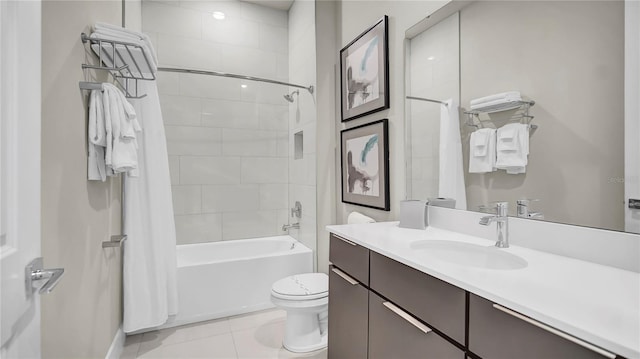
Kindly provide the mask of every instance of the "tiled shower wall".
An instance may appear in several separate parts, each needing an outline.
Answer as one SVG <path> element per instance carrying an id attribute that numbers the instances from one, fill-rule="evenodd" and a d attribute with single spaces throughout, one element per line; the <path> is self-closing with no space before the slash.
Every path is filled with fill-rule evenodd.
<path id="1" fill-rule="evenodd" d="M 290 151 L 289 202 L 292 207 L 298 200 L 302 203 L 303 213 L 300 221 L 300 229 L 290 231 L 291 235 L 311 249 L 316 250 L 316 121 L 317 117 L 315 95 L 301 89 L 299 94 L 293 103 L 289 105 Z M 315 1 L 306 1 L 296 0 L 289 11 L 289 82 L 305 86 L 316 85 Z M 303 139 L 302 153 L 295 155 L 294 142 L 294 134 L 301 134 Z M 298 221 L 294 217 L 289 221 Z"/>
<path id="2" fill-rule="evenodd" d="M 159 72 L 158 84 L 168 144 L 178 244 L 218 241 L 283 234 L 280 227 L 288 221 L 289 141 L 289 107 L 283 96 L 288 89 L 282 86 L 211 76 Z M 288 81 L 288 12 L 237 1 L 193 1 L 171 2 L 143 1 L 143 31 L 150 35 L 158 53 L 160 66 L 212 70 Z M 212 18 L 212 11 L 222 11 L 227 16 L 223 21 Z"/>

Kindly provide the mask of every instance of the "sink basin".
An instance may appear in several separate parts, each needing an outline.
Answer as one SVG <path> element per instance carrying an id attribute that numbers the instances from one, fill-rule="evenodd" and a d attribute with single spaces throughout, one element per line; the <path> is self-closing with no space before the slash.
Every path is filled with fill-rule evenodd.
<path id="1" fill-rule="evenodd" d="M 433 240 L 424 240 L 415 242 L 410 245 L 411 249 L 419 251 L 427 257 L 457 264 L 463 266 L 500 270 L 512 270 L 525 268 L 528 264 L 527 261 L 520 257 L 493 246 L 484 246 L 455 241 Z"/>

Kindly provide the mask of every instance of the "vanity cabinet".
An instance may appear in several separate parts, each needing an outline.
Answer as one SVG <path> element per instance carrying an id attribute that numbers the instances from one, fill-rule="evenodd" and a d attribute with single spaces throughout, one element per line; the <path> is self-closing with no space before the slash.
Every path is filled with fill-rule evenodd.
<path id="1" fill-rule="evenodd" d="M 336 267 L 331 267 L 329 274 L 329 298 L 328 347 L 328 358 L 367 358 L 368 346 L 368 289 L 351 277 Z"/>
<path id="2" fill-rule="evenodd" d="M 464 290 L 405 265 L 375 252 L 370 253 L 370 285 L 372 289 L 435 328 L 442 333 L 462 345 L 465 343 L 465 329 L 466 295 Z"/>
<path id="3" fill-rule="evenodd" d="M 367 359 L 407 358 L 512 359 L 621 358 L 522 315 L 348 240 L 331 234 L 330 243 L 329 303 L 328 359 Z"/>
<path id="4" fill-rule="evenodd" d="M 525 359 L 529 358 L 534 359 L 544 358 L 549 359 L 564 359 L 569 358 L 592 359 L 612 358 L 616 355 L 606 356 L 584 347 L 540 327 L 549 327 L 478 296 L 470 293 L 469 304 L 469 350 L 480 357 L 488 359 L 504 359 L 520 358 Z M 574 340 L 580 340 L 570 337 Z"/>
<path id="5" fill-rule="evenodd" d="M 453 358 L 461 359 L 465 358 L 465 352 L 441 337 L 430 328 L 417 319 L 411 314 L 400 308 L 392 302 L 384 299 L 373 292 L 369 292 L 369 359 L 410 358 Z"/>
<path id="6" fill-rule="evenodd" d="M 367 286 L 369 285 L 369 250 L 348 240 L 338 236 L 331 234 L 330 239 L 330 248 L 329 259 L 331 263 L 357 280 Z"/>
<path id="7" fill-rule="evenodd" d="M 330 238 L 330 258 L 331 265 L 329 273 L 329 298 L 328 347 L 328 358 L 340 359 L 357 358 L 368 358 L 368 312 L 369 250 L 352 242 L 332 234 Z"/>

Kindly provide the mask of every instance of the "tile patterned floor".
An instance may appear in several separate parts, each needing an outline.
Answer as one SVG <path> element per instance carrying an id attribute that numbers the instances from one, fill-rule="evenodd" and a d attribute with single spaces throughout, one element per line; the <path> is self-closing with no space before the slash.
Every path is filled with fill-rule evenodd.
<path id="1" fill-rule="evenodd" d="M 271 359 L 280 358 L 291 359 L 296 358 L 327 359 L 327 349 L 305 354 L 292 353 L 282 348 L 282 341 L 286 316 L 286 311 L 275 309 L 178 327 L 140 334 L 127 337 L 124 350 L 121 359 L 147 358 L 201 358 L 224 359 Z"/>

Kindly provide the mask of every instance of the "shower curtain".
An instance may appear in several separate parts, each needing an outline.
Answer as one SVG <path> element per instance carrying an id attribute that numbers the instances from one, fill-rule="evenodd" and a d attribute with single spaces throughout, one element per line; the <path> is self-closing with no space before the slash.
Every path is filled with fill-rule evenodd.
<path id="1" fill-rule="evenodd" d="M 452 198 L 456 200 L 455 208 L 466 210 L 466 192 L 464 176 L 462 150 L 459 118 L 458 103 L 450 98 L 441 107 L 440 134 L 439 173 L 439 197 Z"/>
<path id="2" fill-rule="evenodd" d="M 125 232 L 128 237 L 125 242 L 123 272 L 123 305 L 124 311 L 123 330 L 128 333 L 147 328 L 159 326 L 166 322 L 170 315 L 176 315 L 178 307 L 176 243 L 175 226 L 173 214 L 172 199 L 166 140 L 157 88 L 156 81 L 138 81 L 138 90 L 140 94 L 148 94 L 143 99 L 131 100 L 143 130 L 138 139 L 139 172 L 137 177 L 125 177 L 125 201 L 123 205 L 125 226 Z"/>

